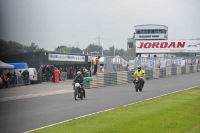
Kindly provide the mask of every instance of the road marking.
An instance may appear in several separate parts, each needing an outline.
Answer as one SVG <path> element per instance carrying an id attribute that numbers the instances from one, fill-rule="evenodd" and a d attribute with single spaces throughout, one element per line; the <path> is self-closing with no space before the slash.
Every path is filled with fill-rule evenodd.
<path id="1" fill-rule="evenodd" d="M 56 123 L 45 126 L 39 128 L 24 132 L 25 133 L 27 133 L 42 129 L 56 125 L 66 122 L 68 122 L 75 119 L 78 119 L 93 115 L 100 113 L 109 111 L 117 108 L 116 106 L 115 108 L 111 108 L 106 110 L 100 111 L 93 113 L 92 113 L 85 115 L 70 119 Z M 193 87 L 192 87 L 185 89 L 177 91 L 176 91 L 169 93 L 168 93 L 154 97 L 143 100 L 129 104 L 124 105 L 121 107 L 125 106 L 123 107 L 133 105 L 137 103 L 142 103 L 140 102 L 147 101 L 153 99 L 154 99 L 165 96 L 171 94 L 183 91 L 189 90 L 200 86 L 195 86 Z"/>
<path id="2" fill-rule="evenodd" d="M 45 96 L 53 95 L 57 94 L 61 94 L 66 93 L 73 92 L 73 90 L 61 90 L 59 91 L 54 91 L 42 93 L 33 94 L 23 95 L 10 97 L 6 97 L 0 98 L 0 102 L 8 101 L 13 100 L 23 99 L 27 98 L 31 98 Z"/>

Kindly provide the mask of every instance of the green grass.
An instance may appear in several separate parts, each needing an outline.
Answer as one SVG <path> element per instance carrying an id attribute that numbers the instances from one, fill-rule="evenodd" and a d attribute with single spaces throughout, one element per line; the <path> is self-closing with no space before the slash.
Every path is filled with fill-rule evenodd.
<path id="1" fill-rule="evenodd" d="M 127 106 L 122 106 L 110 111 L 104 112 L 86 117 L 74 120 L 60 124 L 50 127 L 35 131 L 33 133 L 200 133 L 200 87 L 198 87 L 193 89 L 172 94 L 154 99 Z"/>

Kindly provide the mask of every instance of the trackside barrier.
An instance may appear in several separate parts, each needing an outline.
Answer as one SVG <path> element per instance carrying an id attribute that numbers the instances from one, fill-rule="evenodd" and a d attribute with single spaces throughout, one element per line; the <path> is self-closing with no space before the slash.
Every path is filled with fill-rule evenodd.
<path id="1" fill-rule="evenodd" d="M 172 76 L 172 74 L 171 69 L 172 71 L 171 67 L 167 67 L 166 70 L 166 77 L 168 77 Z"/>
<path id="2" fill-rule="evenodd" d="M 21 74 L 21 76 L 10 76 L 8 82 L 9 87 L 13 87 L 17 86 L 28 85 L 30 84 L 30 80 L 28 75 L 25 75 L 24 78 Z"/>
<path id="3" fill-rule="evenodd" d="M 63 81 L 67 79 L 67 72 L 62 72 L 61 71 L 60 76 L 61 81 Z"/>
<path id="4" fill-rule="evenodd" d="M 93 79 L 89 82 L 85 82 L 84 84 L 85 89 L 89 89 L 106 86 L 120 85 L 123 84 L 132 83 L 133 81 L 132 75 L 134 72 L 134 70 L 130 70 L 132 71 L 123 71 L 115 73 L 97 73 L 97 75 L 93 77 L 84 77 Z M 146 80 L 151 79 L 155 79 L 169 77 L 175 75 L 180 75 L 197 72 L 199 71 L 199 66 L 197 65 L 192 66 L 186 65 L 188 66 L 169 67 L 163 68 L 159 68 L 145 69 L 145 78 Z"/>
<path id="5" fill-rule="evenodd" d="M 197 67 L 197 71 L 200 72 L 200 64 L 198 64 Z"/>
<path id="6" fill-rule="evenodd" d="M 179 65 L 177 68 L 177 75 L 181 75 L 181 67 Z"/>
<path id="7" fill-rule="evenodd" d="M 186 74 L 186 67 L 184 66 L 185 67 L 181 67 L 181 75 Z"/>
<path id="8" fill-rule="evenodd" d="M 153 79 L 153 69 L 145 69 L 145 77 L 148 81 L 148 79 Z"/>
<path id="9" fill-rule="evenodd" d="M 173 75 L 177 75 L 177 67 L 171 67 L 171 73 L 172 77 Z"/>
<path id="10" fill-rule="evenodd" d="M 198 72 L 198 65 L 194 65 L 194 71 L 195 73 Z"/>
<path id="11" fill-rule="evenodd" d="M 30 84 L 29 75 L 25 75 L 24 77 L 23 75 L 23 84 L 26 85 Z"/>
<path id="12" fill-rule="evenodd" d="M 187 65 L 186 68 L 186 74 L 189 74 L 190 72 L 190 66 Z"/>
<path id="13" fill-rule="evenodd" d="M 160 69 L 158 68 L 154 69 L 153 70 L 153 78 L 158 79 L 160 75 Z"/>
<path id="14" fill-rule="evenodd" d="M 23 80 L 23 76 L 18 76 L 17 79 L 17 86 L 19 86 L 24 85 Z"/>

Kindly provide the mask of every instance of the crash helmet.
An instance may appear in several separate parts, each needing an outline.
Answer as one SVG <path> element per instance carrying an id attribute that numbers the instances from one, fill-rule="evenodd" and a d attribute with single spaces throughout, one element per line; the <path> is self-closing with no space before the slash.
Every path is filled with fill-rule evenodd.
<path id="1" fill-rule="evenodd" d="M 139 69 L 137 70 L 141 70 L 141 66 L 136 67 Z"/>
<path id="2" fill-rule="evenodd" d="M 77 75 L 80 75 L 81 73 L 81 71 L 79 71 L 78 70 Z"/>

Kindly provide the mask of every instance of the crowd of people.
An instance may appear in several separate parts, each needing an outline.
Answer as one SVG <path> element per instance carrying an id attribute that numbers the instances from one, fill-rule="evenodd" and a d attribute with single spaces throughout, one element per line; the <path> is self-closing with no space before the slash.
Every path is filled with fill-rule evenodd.
<path id="1" fill-rule="evenodd" d="M 75 69 L 72 68 L 74 67 L 70 67 L 70 69 L 66 68 L 63 71 L 62 67 L 56 67 L 47 65 L 49 66 L 46 66 L 45 65 L 42 67 L 42 71 L 43 79 L 42 77 L 43 82 L 49 82 L 47 81 L 57 82 L 67 79 L 73 79 L 77 76 L 77 72 L 79 71 L 81 72 L 83 77 L 89 76 L 86 74 L 88 73 L 88 69 L 85 68 L 87 67 L 80 66 L 75 67 Z"/>
<path id="2" fill-rule="evenodd" d="M 14 72 L 1 73 L 0 79 L 1 83 L 0 88 L 6 87 L 7 88 L 8 88 L 21 85 L 25 85 L 30 84 L 29 74 L 28 70 L 24 70 L 23 73 L 20 69 L 20 71 L 16 73 Z"/>

